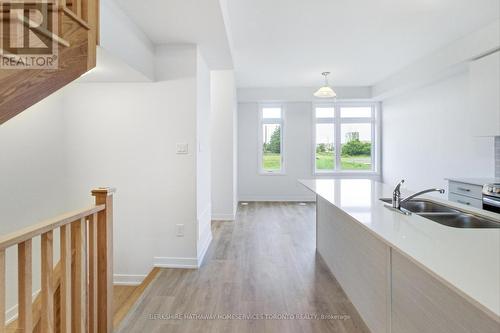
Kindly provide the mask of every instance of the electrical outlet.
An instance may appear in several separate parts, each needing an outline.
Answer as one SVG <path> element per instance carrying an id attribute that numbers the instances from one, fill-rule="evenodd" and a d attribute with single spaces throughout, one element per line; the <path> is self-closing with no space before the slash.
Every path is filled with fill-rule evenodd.
<path id="1" fill-rule="evenodd" d="M 176 236 L 179 237 L 184 237 L 184 224 L 177 224 L 176 227 Z"/>
<path id="2" fill-rule="evenodd" d="M 176 146 L 176 153 L 179 154 L 188 154 L 188 144 L 186 143 L 177 143 Z"/>

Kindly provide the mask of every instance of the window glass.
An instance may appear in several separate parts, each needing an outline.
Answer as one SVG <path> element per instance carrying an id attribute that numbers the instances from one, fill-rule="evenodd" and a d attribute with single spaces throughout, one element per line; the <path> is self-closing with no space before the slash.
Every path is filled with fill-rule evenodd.
<path id="1" fill-rule="evenodd" d="M 372 125 L 369 123 L 354 124 L 348 123 L 343 123 L 341 126 L 341 170 L 362 170 L 360 171 L 372 170 Z"/>
<path id="2" fill-rule="evenodd" d="M 317 107 L 316 110 L 316 117 L 319 118 L 334 118 L 334 108 L 332 107 Z"/>
<path id="3" fill-rule="evenodd" d="M 262 150 L 263 154 L 262 159 L 262 169 L 265 171 L 280 171 L 282 167 L 281 152 L 281 124 L 262 124 L 262 136 L 263 134 L 262 143 L 263 145 Z"/>
<path id="4" fill-rule="evenodd" d="M 281 118 L 281 108 L 277 107 L 264 107 L 266 108 L 262 108 L 262 117 L 265 119 L 277 119 Z"/>
<path id="5" fill-rule="evenodd" d="M 335 169 L 335 146 L 334 142 L 335 138 L 334 131 L 334 124 L 316 124 L 316 137 L 315 158 L 315 162 L 316 170 L 321 171 L 327 170 L 331 171 Z"/>
<path id="6" fill-rule="evenodd" d="M 330 104 L 322 104 L 315 106 L 315 147 L 313 156 L 315 168 L 317 172 L 364 171 L 375 171 L 373 156 L 376 156 L 375 151 L 375 144 L 371 141 L 375 134 L 375 108 L 374 104 L 344 106 L 334 103 Z M 333 119 L 340 115 L 339 119 Z"/>
<path id="7" fill-rule="evenodd" d="M 341 107 L 340 111 L 342 119 L 343 118 L 361 118 L 365 117 L 367 118 L 372 117 L 372 108 L 369 106 L 363 106 L 361 107 Z"/>

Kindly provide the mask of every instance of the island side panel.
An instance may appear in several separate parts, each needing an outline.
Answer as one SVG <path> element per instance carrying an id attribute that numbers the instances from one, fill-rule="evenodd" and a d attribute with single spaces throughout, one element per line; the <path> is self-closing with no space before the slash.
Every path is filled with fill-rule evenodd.
<path id="1" fill-rule="evenodd" d="M 357 222 L 330 203 L 318 196 L 317 201 L 317 251 L 322 257 L 369 328 L 373 333 L 390 332 L 390 248 L 384 243 L 373 236 Z"/>
<path id="2" fill-rule="evenodd" d="M 464 333 L 468 332 L 495 333 L 500 332 L 500 323 L 442 283 L 394 249 L 392 255 L 392 332 L 419 333 L 431 332 L 452 333 Z"/>

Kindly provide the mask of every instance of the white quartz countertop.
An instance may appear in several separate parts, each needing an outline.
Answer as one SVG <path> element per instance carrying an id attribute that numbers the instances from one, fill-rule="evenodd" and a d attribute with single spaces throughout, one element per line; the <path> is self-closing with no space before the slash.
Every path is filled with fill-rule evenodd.
<path id="1" fill-rule="evenodd" d="M 500 317 L 500 229 L 465 229 L 449 227 L 416 215 L 407 216 L 387 209 L 379 198 L 391 198 L 393 187 L 372 180 L 362 179 L 312 179 L 310 180 L 299 180 L 302 184 L 330 203 L 343 211 L 391 247 L 401 252 L 452 288 L 489 313 Z M 500 214 L 492 213 L 428 196 L 428 199 L 476 213 L 500 221 Z M 409 194 L 403 191 L 403 196 Z"/>
<path id="2" fill-rule="evenodd" d="M 460 178 L 456 177 L 458 178 L 446 178 L 446 180 L 468 184 L 482 186 L 486 184 L 499 183 L 500 183 L 500 178 Z"/>

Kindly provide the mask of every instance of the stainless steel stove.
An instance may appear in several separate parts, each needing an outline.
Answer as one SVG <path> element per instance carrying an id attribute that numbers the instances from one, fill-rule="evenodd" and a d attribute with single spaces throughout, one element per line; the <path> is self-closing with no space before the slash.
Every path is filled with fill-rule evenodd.
<path id="1" fill-rule="evenodd" d="M 483 209 L 494 212 L 499 213 L 500 213 L 500 183 L 495 183 L 491 184 L 487 184 L 483 186 Z"/>

